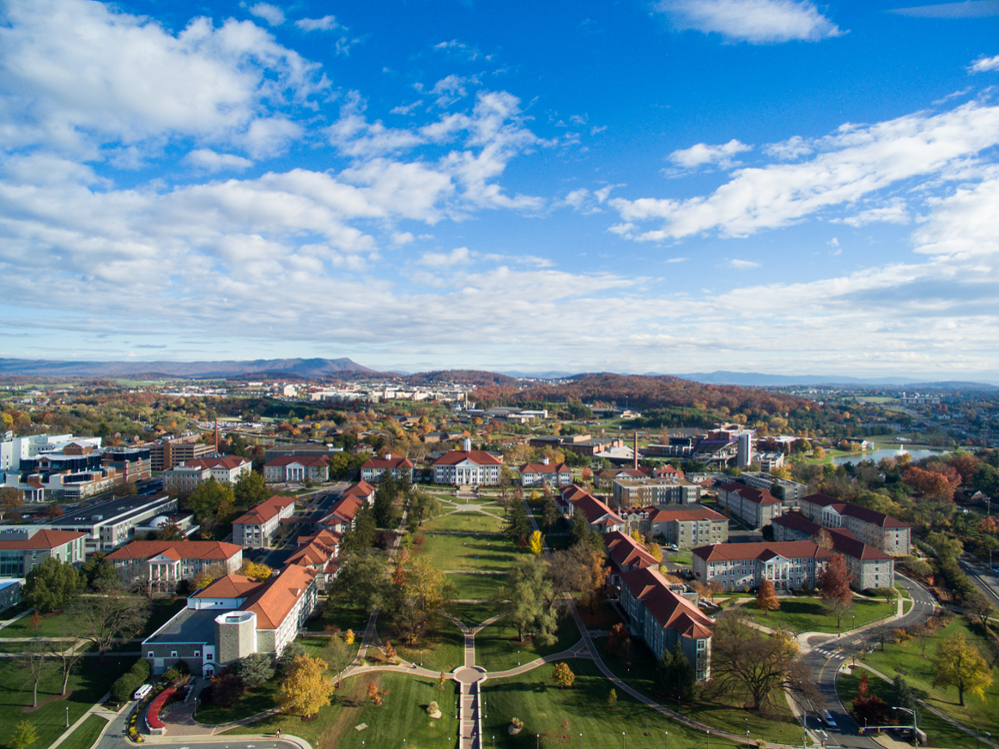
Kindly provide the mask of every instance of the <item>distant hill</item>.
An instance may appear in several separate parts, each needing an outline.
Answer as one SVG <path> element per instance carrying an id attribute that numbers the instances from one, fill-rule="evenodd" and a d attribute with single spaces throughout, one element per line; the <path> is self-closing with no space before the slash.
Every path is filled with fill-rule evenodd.
<path id="1" fill-rule="evenodd" d="M 194 378 L 256 376 L 270 375 L 303 378 L 317 378 L 348 373 L 378 373 L 346 358 L 332 360 L 319 358 L 307 359 L 296 358 L 289 359 L 201 362 L 109 362 L 0 359 L 0 376 L 77 377 L 139 377 L 158 378 L 163 377 Z"/>
<path id="2" fill-rule="evenodd" d="M 993 389 L 994 385 L 986 383 L 949 381 L 933 382 L 925 380 L 902 377 L 868 378 L 837 375 L 779 375 L 745 372 L 717 371 L 709 373 L 691 373 L 676 375 L 678 377 L 706 384 L 723 385 L 736 385 L 745 387 L 816 386 L 840 385 L 881 387 L 902 386 L 915 390 L 936 389 Z"/>

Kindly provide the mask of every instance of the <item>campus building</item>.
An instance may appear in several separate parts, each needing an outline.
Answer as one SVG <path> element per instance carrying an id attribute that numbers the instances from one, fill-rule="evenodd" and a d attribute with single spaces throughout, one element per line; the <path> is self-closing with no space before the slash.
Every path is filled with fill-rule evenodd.
<path id="1" fill-rule="evenodd" d="M 254 548 L 269 548 L 276 534 L 282 520 L 292 517 L 295 511 L 295 498 L 286 496 L 273 496 L 264 502 L 254 507 L 233 521 L 233 542 L 238 545 Z"/>
<path id="2" fill-rule="evenodd" d="M 803 516 L 827 529 L 846 528 L 859 540 L 889 554 L 902 556 L 910 554 L 911 528 L 904 523 L 888 515 L 822 494 L 813 494 L 800 498 L 800 509 Z"/>

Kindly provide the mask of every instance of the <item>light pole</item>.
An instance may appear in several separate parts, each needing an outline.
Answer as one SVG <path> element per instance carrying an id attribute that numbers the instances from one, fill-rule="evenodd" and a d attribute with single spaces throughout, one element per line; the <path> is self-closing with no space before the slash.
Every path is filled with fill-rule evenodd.
<path id="1" fill-rule="evenodd" d="M 520 651 L 519 649 L 517 653 L 518 655 L 518 668 L 521 664 L 521 656 Z"/>
<path id="2" fill-rule="evenodd" d="M 915 710 L 903 707 L 894 707 L 893 705 L 892 710 L 902 710 L 910 713 L 913 717 L 913 726 L 914 746 L 918 746 L 918 716 Z"/>
<path id="3" fill-rule="evenodd" d="M 664 731 L 664 749 L 668 749 L 668 731 Z"/>
<path id="4" fill-rule="evenodd" d="M 626 749 L 626 732 L 622 732 L 622 749 Z"/>
<path id="5" fill-rule="evenodd" d="M 537 748 L 540 749 L 540 734 L 536 734 L 537 742 Z"/>
<path id="6" fill-rule="evenodd" d="M 69 725 L 69 715 L 68 717 L 69 708 L 67 705 L 65 709 L 66 711 L 66 716 L 65 714 L 66 720 L 66 726 L 68 729 Z"/>
<path id="7" fill-rule="evenodd" d="M 748 717 L 746 717 L 745 720 L 746 732 L 746 736 L 749 737 L 750 733 L 748 726 Z"/>
<path id="8" fill-rule="evenodd" d="M 710 731 L 707 731 L 706 734 L 706 749 L 709 749 L 709 743 Z"/>

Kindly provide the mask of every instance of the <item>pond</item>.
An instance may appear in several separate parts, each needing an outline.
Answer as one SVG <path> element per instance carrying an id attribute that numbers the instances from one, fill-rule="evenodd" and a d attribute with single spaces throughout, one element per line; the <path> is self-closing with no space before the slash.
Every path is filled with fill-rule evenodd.
<path id="1" fill-rule="evenodd" d="M 896 448 L 881 449 L 835 458 L 833 462 L 837 465 L 843 465 L 849 462 L 856 463 L 866 460 L 872 460 L 876 463 L 885 458 L 896 458 L 905 453 L 909 453 L 913 462 L 925 458 L 945 454 L 950 451 L 941 449 L 923 448 L 916 449 L 900 446 Z"/>

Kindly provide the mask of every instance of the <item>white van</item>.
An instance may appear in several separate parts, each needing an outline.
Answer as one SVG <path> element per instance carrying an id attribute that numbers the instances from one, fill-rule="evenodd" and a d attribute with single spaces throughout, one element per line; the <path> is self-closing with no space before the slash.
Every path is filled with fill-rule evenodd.
<path id="1" fill-rule="evenodd" d="M 152 685 L 148 684 L 144 684 L 134 693 L 133 698 L 136 700 L 141 700 L 149 694 L 152 690 Z"/>

